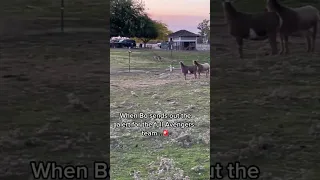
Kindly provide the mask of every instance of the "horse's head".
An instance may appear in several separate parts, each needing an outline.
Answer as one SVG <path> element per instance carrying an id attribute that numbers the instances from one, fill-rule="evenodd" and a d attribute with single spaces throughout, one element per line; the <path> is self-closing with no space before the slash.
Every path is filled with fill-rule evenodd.
<path id="1" fill-rule="evenodd" d="M 234 0 L 221 0 L 221 1 L 223 4 L 226 3 L 230 3 Z"/>
<path id="2" fill-rule="evenodd" d="M 275 8 L 278 4 L 277 0 L 266 0 L 266 11 L 273 12 L 275 11 Z"/>

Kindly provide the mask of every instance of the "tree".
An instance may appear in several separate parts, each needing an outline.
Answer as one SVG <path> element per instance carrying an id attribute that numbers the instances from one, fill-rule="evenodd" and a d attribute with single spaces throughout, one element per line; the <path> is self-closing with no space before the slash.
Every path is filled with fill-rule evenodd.
<path id="1" fill-rule="evenodd" d="M 198 24 L 197 29 L 200 31 L 199 34 L 204 37 L 206 42 L 208 42 L 210 38 L 210 20 L 205 19 L 200 23 Z"/>
<path id="2" fill-rule="evenodd" d="M 119 36 L 134 37 L 139 23 L 139 19 L 143 16 L 144 16 L 144 5 L 142 1 L 132 0 L 111 0 L 110 5 L 110 35 L 113 36 Z"/>
<path id="3" fill-rule="evenodd" d="M 138 21 L 138 25 L 136 27 L 135 32 L 135 37 L 141 39 L 144 44 L 144 47 L 146 47 L 146 43 L 147 43 L 152 39 L 153 39 L 157 38 L 159 34 L 156 26 L 156 22 L 151 19 L 150 19 L 146 14 L 140 17 L 139 17 Z"/>
<path id="4" fill-rule="evenodd" d="M 169 30 L 167 24 L 164 23 L 160 21 L 155 21 L 155 25 L 158 31 L 158 35 L 157 40 L 165 41 L 168 40 L 168 35 L 172 33 L 173 32 Z"/>

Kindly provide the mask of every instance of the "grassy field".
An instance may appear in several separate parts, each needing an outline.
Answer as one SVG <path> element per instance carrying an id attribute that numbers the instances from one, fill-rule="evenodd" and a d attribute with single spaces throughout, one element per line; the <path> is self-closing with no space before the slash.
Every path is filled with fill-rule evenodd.
<path id="1" fill-rule="evenodd" d="M 261 173 L 260 179 L 313 180 L 319 179 L 320 165 L 319 141 L 320 129 L 320 38 L 317 39 L 316 53 L 306 54 L 305 40 L 301 38 L 290 38 L 290 44 L 291 54 L 284 56 L 264 56 L 271 50 L 267 42 L 255 42 L 245 41 L 244 60 L 238 59 L 237 48 L 235 41 L 227 32 L 227 26 L 218 25 L 224 21 L 221 9 L 216 11 L 211 10 L 211 22 L 217 23 L 211 26 L 211 55 L 212 59 L 211 96 L 211 112 L 214 118 L 211 122 L 211 165 L 220 162 L 225 165 L 229 162 L 239 161 L 245 166 L 254 165 L 259 166 Z M 262 11 L 264 6 L 260 1 L 238 1 L 235 6 L 244 11 Z M 290 6 L 299 6 L 297 2 L 287 1 Z"/>
<path id="2" fill-rule="evenodd" d="M 178 69 L 169 72 L 166 68 L 172 63 L 175 68 L 179 68 L 179 60 L 191 65 L 192 61 L 198 59 L 202 62 L 208 62 L 209 58 L 209 52 L 193 52 L 173 51 L 172 57 L 170 51 L 132 50 L 131 57 L 131 72 L 128 72 L 128 51 L 119 49 L 111 49 L 110 61 L 111 67 L 111 105 L 111 127 L 110 131 L 111 139 L 111 150 L 110 154 L 111 162 L 111 174 L 112 178 L 117 180 L 138 179 L 138 177 L 145 179 L 160 179 L 164 177 L 168 178 L 183 179 L 186 175 L 193 179 L 208 179 L 209 173 L 209 143 L 210 139 L 209 134 L 209 79 L 202 75 L 201 79 L 193 79 L 192 75 L 187 76 L 188 80 L 184 80 L 183 76 Z M 153 127 L 149 128 L 145 127 L 117 128 L 113 127 L 114 123 L 128 122 L 129 123 L 142 121 L 145 122 L 187 122 L 194 123 L 194 127 L 188 128 L 177 128 L 171 127 L 167 128 Z M 141 112 L 148 114 L 190 114 L 192 118 L 168 118 L 140 119 L 120 118 L 120 113 L 138 113 Z M 161 134 L 163 129 L 168 129 L 170 133 L 169 137 L 159 136 L 143 136 L 141 131 L 154 132 Z M 159 62 L 153 59 L 154 54 L 162 57 L 162 61 Z M 170 168 L 167 173 L 166 167 Z"/>
<path id="3" fill-rule="evenodd" d="M 45 31 L 55 29 L 59 32 L 61 25 L 61 12 L 60 8 L 61 4 L 61 0 L 19 0 L 15 1 L 0 1 L 0 39 L 4 36 L 15 36 L 22 35 L 31 31 Z M 81 0 L 64 0 L 64 27 L 67 31 L 82 28 L 96 28 L 108 30 L 107 24 L 109 19 L 108 15 L 109 3 L 108 1 L 94 0 L 89 1 Z"/>
<path id="4" fill-rule="evenodd" d="M 56 1 L 48 0 L 18 0 L 14 1 L 1 1 L 0 5 L 1 11 L 2 16 L 9 15 L 22 16 L 27 18 L 36 17 L 60 17 L 61 0 L 54 0 Z M 96 0 L 91 0 L 90 2 L 85 0 L 71 0 L 73 1 L 64 0 L 65 14 L 66 17 L 70 17 L 82 19 L 95 18 L 107 18 L 106 11 L 105 7 L 109 7 L 108 1 Z"/>
<path id="5" fill-rule="evenodd" d="M 15 179 L 19 180 L 32 179 L 29 162 L 33 160 L 38 161 L 55 161 L 61 165 L 76 165 L 80 164 L 89 166 L 92 171 L 93 161 L 109 161 L 109 134 L 107 129 L 109 125 L 109 99 L 108 92 L 109 88 L 108 79 L 109 70 L 106 59 L 109 55 L 106 50 L 107 44 L 103 39 L 108 39 L 107 34 L 82 34 L 42 36 L 31 36 L 19 39 L 0 41 L 1 52 L 0 65 L 0 153 L 0 180 Z M 91 180 L 93 174 L 89 174 Z"/>

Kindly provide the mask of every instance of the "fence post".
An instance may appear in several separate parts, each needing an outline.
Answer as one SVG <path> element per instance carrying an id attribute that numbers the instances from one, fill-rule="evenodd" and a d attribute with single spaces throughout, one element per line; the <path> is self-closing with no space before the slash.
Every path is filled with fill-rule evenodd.
<path id="1" fill-rule="evenodd" d="M 128 50 L 129 56 L 129 65 L 128 69 L 129 67 L 129 73 L 130 71 L 130 64 L 131 62 L 130 61 L 131 49 L 129 46 L 129 52 Z"/>
<path id="2" fill-rule="evenodd" d="M 64 30 L 64 0 L 61 0 L 61 5 L 60 9 L 61 11 L 61 31 L 63 34 Z"/>
<path id="3" fill-rule="evenodd" d="M 171 52 L 171 59 L 173 58 L 172 55 L 173 57 L 172 53 L 173 49 L 173 44 L 172 39 L 169 44 L 169 45 Z"/>

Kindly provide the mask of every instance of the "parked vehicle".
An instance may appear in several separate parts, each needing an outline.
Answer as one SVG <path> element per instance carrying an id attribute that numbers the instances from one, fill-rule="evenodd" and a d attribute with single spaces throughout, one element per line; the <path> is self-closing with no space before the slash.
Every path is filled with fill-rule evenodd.
<path id="1" fill-rule="evenodd" d="M 110 48 L 121 48 L 122 47 L 121 43 L 118 43 L 120 42 L 116 40 L 114 41 L 110 41 Z"/>
<path id="2" fill-rule="evenodd" d="M 124 40 L 120 40 L 119 42 L 122 46 L 123 47 L 128 47 L 132 48 L 136 47 L 136 41 L 135 40 L 125 39 Z"/>
<path id="3" fill-rule="evenodd" d="M 169 42 L 165 41 L 167 42 L 163 42 L 158 46 L 162 49 L 168 49 L 169 47 Z"/>
<path id="4" fill-rule="evenodd" d="M 113 41 L 111 42 L 110 40 L 110 47 L 117 48 L 121 48 L 125 47 L 130 48 L 128 47 L 132 48 L 136 47 L 136 43 L 135 40 L 125 39 L 123 40 L 117 41 Z"/>

